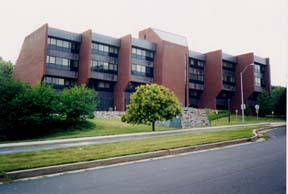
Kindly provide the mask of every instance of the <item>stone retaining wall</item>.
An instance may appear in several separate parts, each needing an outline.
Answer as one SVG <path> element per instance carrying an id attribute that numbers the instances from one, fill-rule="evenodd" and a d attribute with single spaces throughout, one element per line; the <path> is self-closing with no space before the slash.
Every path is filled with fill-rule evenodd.
<path id="1" fill-rule="evenodd" d="M 123 114 L 124 116 L 125 112 L 115 111 L 95 111 L 94 114 L 96 118 L 108 118 L 106 119 L 111 118 L 119 118 L 119 120 L 122 116 Z"/>
<path id="2" fill-rule="evenodd" d="M 206 111 L 203 109 L 188 108 L 184 108 L 183 112 L 180 115 L 173 119 L 168 121 L 161 122 L 157 122 L 156 125 L 165 126 L 165 127 L 182 128 L 188 128 L 209 126 L 210 125 Z M 96 118 L 108 118 L 106 119 L 113 118 L 121 118 L 125 113 L 126 112 L 112 111 L 95 111 L 94 114 Z"/>
<path id="3" fill-rule="evenodd" d="M 208 118 L 208 116 L 205 110 L 204 109 L 200 109 L 190 108 L 188 109 L 184 109 L 180 117 L 181 117 L 181 122 L 182 128 L 187 128 L 200 127 L 209 126 L 210 124 Z"/>

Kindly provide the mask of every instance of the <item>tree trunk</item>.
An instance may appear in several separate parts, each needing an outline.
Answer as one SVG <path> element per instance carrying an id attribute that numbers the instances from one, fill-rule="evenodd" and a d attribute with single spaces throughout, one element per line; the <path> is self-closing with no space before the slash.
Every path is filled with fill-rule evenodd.
<path id="1" fill-rule="evenodd" d="M 155 129 L 155 121 L 153 121 L 152 124 L 152 130 L 154 133 Z"/>

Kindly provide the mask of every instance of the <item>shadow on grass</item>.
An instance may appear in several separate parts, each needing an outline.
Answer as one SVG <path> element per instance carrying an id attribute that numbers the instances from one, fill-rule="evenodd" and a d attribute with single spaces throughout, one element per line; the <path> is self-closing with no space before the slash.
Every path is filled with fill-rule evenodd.
<path id="1" fill-rule="evenodd" d="M 88 131 L 92 130 L 96 128 L 96 126 L 93 122 L 89 121 L 71 121 L 60 120 L 48 123 L 47 123 L 43 126 L 36 127 L 32 128 L 21 128 L 5 130 L 0 130 L 0 142 L 7 142 L 21 140 L 39 140 L 47 138 L 50 138 L 58 136 L 62 134 L 70 134 L 77 133 L 80 131 Z"/>

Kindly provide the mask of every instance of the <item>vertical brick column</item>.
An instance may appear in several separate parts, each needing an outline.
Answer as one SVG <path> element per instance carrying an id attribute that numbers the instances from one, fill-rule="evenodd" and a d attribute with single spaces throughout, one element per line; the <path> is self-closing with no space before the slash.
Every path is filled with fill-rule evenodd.
<path id="1" fill-rule="evenodd" d="M 269 58 L 266 58 L 266 63 L 264 75 L 265 83 L 265 89 L 267 90 L 270 95 L 271 95 L 271 89 L 272 91 L 271 86 L 271 73 L 270 69 L 271 70 L 270 66 L 270 62 Z"/>
<path id="2" fill-rule="evenodd" d="M 168 88 L 175 93 L 175 94 L 184 107 L 187 105 L 187 98 L 185 98 L 185 94 L 187 90 L 187 86 L 185 89 L 186 75 L 186 69 L 187 57 L 189 53 L 188 47 L 173 43 L 162 39 L 150 28 L 149 28 L 139 32 L 139 38 L 144 39 L 145 35 L 146 39 L 156 44 L 157 48 L 156 54 L 154 58 L 154 82 L 162 85 Z"/>
<path id="3" fill-rule="evenodd" d="M 125 109 L 125 91 L 129 82 L 131 79 L 131 49 L 132 51 L 131 45 L 132 39 L 131 35 L 128 35 L 121 38 L 121 45 L 119 50 L 118 65 L 118 79 L 114 89 L 114 107 L 115 105 L 117 111 L 124 111 Z"/>
<path id="4" fill-rule="evenodd" d="M 202 95 L 201 93 L 200 102 L 200 108 L 205 108 L 216 109 L 216 99 L 217 95 L 221 92 L 223 86 L 222 81 L 222 52 L 221 50 L 217 50 L 212 52 L 206 53 L 206 61 L 204 67 L 204 89 Z"/>
<path id="5" fill-rule="evenodd" d="M 248 53 L 241 55 L 237 56 L 237 63 L 235 69 L 235 81 L 236 89 L 235 94 L 231 102 L 232 108 L 234 110 L 238 109 L 239 112 L 241 109 L 241 85 L 240 72 L 242 72 L 246 66 L 247 66 L 254 63 L 254 54 L 252 53 Z M 243 85 L 244 103 L 247 104 L 249 96 L 253 93 L 255 86 L 254 66 L 249 66 L 245 71 L 243 74 Z"/>
<path id="6" fill-rule="evenodd" d="M 80 49 L 80 57 L 79 66 L 78 85 L 87 85 L 88 82 L 90 77 L 90 73 L 91 57 L 92 38 L 92 30 L 88 30 L 82 33 L 82 39 Z"/>
<path id="7" fill-rule="evenodd" d="M 17 59 L 15 68 L 13 73 L 13 77 L 14 79 L 23 81 L 31 84 L 35 84 L 40 83 L 45 73 L 46 63 L 48 35 L 48 24 L 46 24 L 41 27 L 26 37 L 22 46 L 18 59 Z"/>

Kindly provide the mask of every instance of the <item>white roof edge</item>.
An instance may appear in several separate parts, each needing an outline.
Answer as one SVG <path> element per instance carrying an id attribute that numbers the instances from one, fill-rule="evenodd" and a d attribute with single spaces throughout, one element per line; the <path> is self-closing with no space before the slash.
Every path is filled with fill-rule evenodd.
<path id="1" fill-rule="evenodd" d="M 161 30 L 154 28 L 150 28 L 163 40 L 177 44 L 183 46 L 188 47 L 188 42 L 186 38 L 186 37 L 172 33 Z"/>

